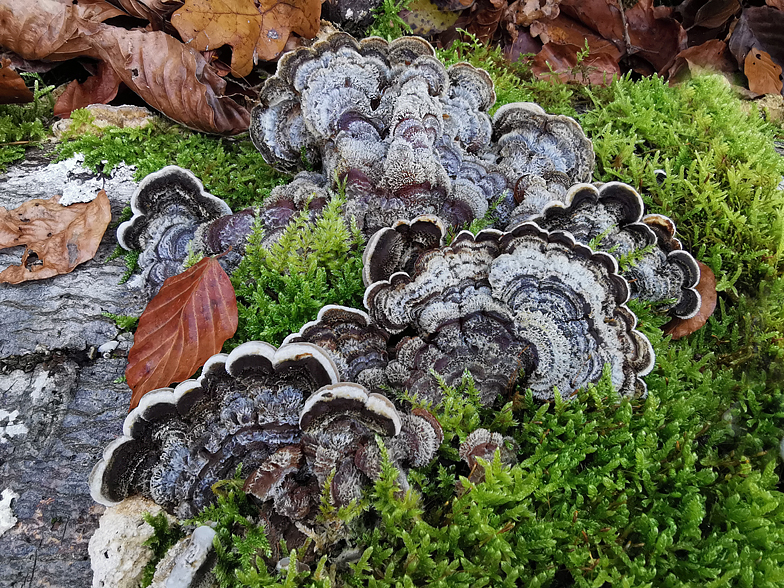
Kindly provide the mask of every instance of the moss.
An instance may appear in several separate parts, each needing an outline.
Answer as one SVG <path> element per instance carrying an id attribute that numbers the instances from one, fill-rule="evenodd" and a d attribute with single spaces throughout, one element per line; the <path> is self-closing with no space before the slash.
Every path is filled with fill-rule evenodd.
<path id="1" fill-rule="evenodd" d="M 28 85 L 32 85 L 34 100 L 31 104 L 13 105 L 0 105 L 0 173 L 6 170 L 8 164 L 23 159 L 27 147 L 36 146 L 48 136 L 48 126 L 51 122 L 53 115 L 54 100 L 51 94 L 54 86 L 43 86 L 40 77 L 36 74 L 21 74 Z"/>
<path id="2" fill-rule="evenodd" d="M 258 224 L 249 240 L 245 258 L 232 276 L 238 302 L 239 324 L 237 335 L 226 344 L 231 348 L 246 340 L 263 340 L 278 345 L 289 334 L 297 331 L 307 322 L 315 319 L 319 310 L 327 304 L 342 304 L 356 307 L 361 304 L 364 287 L 361 276 L 363 239 L 356 225 L 344 222 L 341 209 L 344 200 L 341 195 L 335 195 L 325 208 L 323 215 L 313 224 L 308 223 L 306 212 L 301 214 L 290 224 L 277 242 L 268 250 L 261 246 L 262 229 Z"/>
<path id="3" fill-rule="evenodd" d="M 86 167 L 108 173 L 121 162 L 138 167 L 135 176 L 136 181 L 167 165 L 176 165 L 189 169 L 201 180 L 208 191 L 224 200 L 236 211 L 261 202 L 275 186 L 285 183 L 289 177 L 272 169 L 248 139 L 231 139 L 206 136 L 167 123 L 160 122 L 141 129 L 130 129 L 106 128 L 101 135 L 87 134 L 62 143 L 58 148 L 58 158 L 65 159 L 76 153 L 84 153 Z"/>

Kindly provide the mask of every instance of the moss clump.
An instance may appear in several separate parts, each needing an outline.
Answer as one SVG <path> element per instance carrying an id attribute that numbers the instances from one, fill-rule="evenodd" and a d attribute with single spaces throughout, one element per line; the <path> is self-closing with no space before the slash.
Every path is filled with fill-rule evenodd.
<path id="1" fill-rule="evenodd" d="M 166 123 L 157 123 L 141 129 L 120 129 L 111 127 L 103 130 L 102 135 L 89 134 L 61 143 L 58 149 L 58 157 L 62 160 L 80 152 L 85 155 L 85 165 L 90 168 L 108 173 L 121 162 L 138 167 L 134 178 L 138 180 L 167 165 L 176 165 L 190 170 L 201 180 L 208 191 L 224 200 L 236 211 L 261 202 L 275 186 L 285 183 L 289 177 L 272 169 L 248 139 L 229 139 L 206 136 Z"/>
<path id="2" fill-rule="evenodd" d="M 51 94 L 54 86 L 42 86 L 40 78 L 37 74 L 22 74 L 23 78 L 32 84 L 34 99 L 33 103 L 18 105 L 0 105 L 0 172 L 5 171 L 8 164 L 23 159 L 26 148 L 37 145 L 48 136 L 48 127 L 53 117 L 54 100 Z"/>
<path id="3" fill-rule="evenodd" d="M 245 257 L 231 278 L 237 295 L 239 314 L 239 326 L 236 336 L 226 344 L 233 347 L 246 340 L 262 340 L 279 345 L 288 334 L 295 332 L 308 321 L 315 319 L 319 310 L 327 304 L 342 304 L 356 307 L 361 304 L 364 287 L 361 276 L 363 239 L 356 225 L 346 223 L 340 210 L 345 199 L 340 195 L 335 195 L 325 208 L 322 216 L 313 224 L 308 223 L 306 211 L 291 222 L 279 240 L 268 250 L 261 246 L 262 228 L 257 226 L 249 240 Z"/>

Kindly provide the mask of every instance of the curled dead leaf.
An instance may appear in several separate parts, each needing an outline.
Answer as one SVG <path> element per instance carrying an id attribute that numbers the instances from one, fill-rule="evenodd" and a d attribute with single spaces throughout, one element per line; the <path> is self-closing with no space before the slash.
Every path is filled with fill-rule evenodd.
<path id="1" fill-rule="evenodd" d="M 0 59 L 0 104 L 9 104 L 28 103 L 33 101 L 34 97 L 31 91 L 27 88 L 25 83 L 19 74 L 11 68 L 11 59 Z"/>
<path id="2" fill-rule="evenodd" d="M 84 108 L 92 104 L 106 104 L 116 97 L 121 81 L 112 67 L 104 61 L 98 63 L 98 72 L 81 84 L 75 80 L 71 82 L 57 100 L 54 106 L 53 114 L 58 117 L 67 118 L 74 110 Z"/>
<path id="3" fill-rule="evenodd" d="M 111 219 L 111 207 L 105 191 L 101 190 L 92 202 L 72 204 L 66 207 L 59 203 L 61 196 L 56 196 L 50 199 L 35 199 L 26 202 L 16 209 L 9 211 L 0 206 L 0 248 L 26 245 L 20 265 L 8 267 L 0 273 L 0 282 L 18 284 L 26 281 L 39 280 L 71 272 L 77 265 L 93 258 Z"/>
<path id="4" fill-rule="evenodd" d="M 774 62 L 768 53 L 760 49 L 753 47 L 749 52 L 744 61 L 744 71 L 749 83 L 749 90 L 757 94 L 781 94 L 783 84 L 781 78 L 782 68 Z"/>
<path id="5" fill-rule="evenodd" d="M 149 303 L 140 318 L 125 373 L 129 387 L 133 390 L 130 409 L 135 408 L 143 396 L 150 391 L 187 379 L 211 356 L 219 352 L 224 342 L 236 332 L 238 321 L 236 297 L 230 280 L 216 259 L 207 257 L 184 272 L 166 280 L 158 293 Z"/>
<path id="6" fill-rule="evenodd" d="M 186 43 L 200 52 L 228 45 L 233 49 L 231 66 L 233 74 L 240 77 L 248 75 L 258 60 L 272 60 L 279 56 L 292 32 L 305 37 L 313 37 L 318 33 L 322 0 L 186 0 L 182 8 L 172 15 L 171 22 Z"/>
<path id="7" fill-rule="evenodd" d="M 712 270 L 705 264 L 699 261 L 697 262 L 700 268 L 700 280 L 696 288 L 701 297 L 701 305 L 697 315 L 689 319 L 682 319 L 674 318 L 662 327 L 665 334 L 671 335 L 672 339 L 676 340 L 689 335 L 703 327 L 714 311 L 717 303 L 716 278 Z"/>
<path id="8" fill-rule="evenodd" d="M 686 78 L 688 73 L 697 74 L 707 70 L 725 73 L 735 72 L 737 68 L 725 42 L 717 39 L 713 39 L 696 46 L 691 47 L 679 53 L 674 64 L 669 71 L 670 83 L 679 82 Z"/>

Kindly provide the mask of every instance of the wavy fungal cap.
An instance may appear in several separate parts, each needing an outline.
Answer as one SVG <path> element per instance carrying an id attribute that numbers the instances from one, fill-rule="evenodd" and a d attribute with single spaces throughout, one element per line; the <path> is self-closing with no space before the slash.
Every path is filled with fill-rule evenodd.
<path id="1" fill-rule="evenodd" d="M 649 341 L 635 329 L 637 319 L 625 305 L 629 293 L 627 281 L 617 274 L 617 262 L 610 256 L 581 245 L 568 233 L 545 231 L 533 223 L 526 223 L 507 233 L 491 230 L 482 231 L 475 237 L 467 231 L 459 233 L 450 246 L 424 252 L 410 273 L 400 271 L 367 287 L 364 303 L 374 323 L 391 333 L 416 332 L 401 338 L 385 371 L 390 382 L 437 403 L 442 394 L 428 370 L 432 367 L 451 384 L 459 382 L 465 368 L 473 374 L 483 402 L 490 405 L 498 394 L 507 394 L 520 375 L 538 398 L 552 399 L 554 386 L 567 398 L 580 388 L 600 378 L 605 364 L 609 364 L 614 386 L 624 395 L 645 394 L 645 383 L 639 378 L 653 367 L 654 355 Z M 377 248 L 368 261 L 387 256 L 385 251 Z"/>
<path id="2" fill-rule="evenodd" d="M 623 267 L 621 273 L 630 283 L 631 297 L 651 302 L 657 310 L 678 318 L 690 318 L 698 312 L 702 300 L 696 289 L 700 274 L 697 262 L 689 253 L 681 249 L 681 244 L 675 237 L 675 223 L 662 215 L 643 216 L 644 206 L 641 196 L 630 186 L 619 182 L 608 182 L 597 187 L 590 184 L 577 184 L 568 191 L 564 202 L 553 202 L 547 205 L 540 215 L 533 216 L 532 220 L 547 230 L 569 231 L 581 244 L 593 243 L 596 248 L 607 252 L 619 260 L 629 258 L 634 260 Z"/>
<path id="3" fill-rule="evenodd" d="M 299 417 L 305 400 L 324 386 L 339 382 L 338 369 L 324 350 L 309 343 L 285 344 L 278 349 L 263 342 L 249 342 L 241 345 L 229 354 L 218 354 L 207 360 L 200 379 L 185 381 L 173 389 L 165 388 L 148 393 L 125 419 L 122 437 L 107 445 L 102 458 L 92 471 L 89 482 L 92 496 L 97 502 L 107 505 L 115 504 L 130 495 L 140 493 L 151 498 L 166 509 L 183 517 L 191 516 L 213 499 L 211 488 L 213 483 L 231 476 L 240 462 L 248 472 L 260 466 L 277 450 L 300 443 Z"/>
<path id="4" fill-rule="evenodd" d="M 149 240 L 155 238 L 156 223 L 175 217 L 179 217 L 196 221 L 204 221 L 233 213 L 230 207 L 221 199 L 205 191 L 201 181 L 189 170 L 175 166 L 166 166 L 158 171 L 147 175 L 140 183 L 131 198 L 130 205 L 133 215 L 131 219 L 122 223 L 118 228 L 117 233 L 118 242 L 124 248 L 128 250 L 145 248 Z"/>

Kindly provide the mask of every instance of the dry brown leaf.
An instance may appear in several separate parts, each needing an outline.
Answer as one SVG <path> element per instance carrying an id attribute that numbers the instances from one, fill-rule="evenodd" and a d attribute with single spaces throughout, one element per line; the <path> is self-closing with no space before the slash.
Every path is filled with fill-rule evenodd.
<path id="1" fill-rule="evenodd" d="M 623 52 L 612 42 L 598 35 L 594 31 L 569 17 L 561 15 L 554 19 L 537 21 L 533 23 L 530 28 L 531 35 L 539 37 L 543 43 L 572 45 L 584 50 L 585 42 L 589 44 L 590 55 L 604 53 L 609 55 L 617 62 L 623 56 Z"/>
<path id="2" fill-rule="evenodd" d="M 205 51 L 229 44 L 233 49 L 231 66 L 234 76 L 247 76 L 259 60 L 272 60 L 279 56 L 292 32 L 305 37 L 313 37 L 318 33 L 322 0 L 187 0 L 182 8 L 172 15 L 171 22 L 186 43 L 199 51 Z"/>
<path id="3" fill-rule="evenodd" d="M 780 94 L 782 89 L 782 68 L 773 62 L 769 54 L 755 47 L 751 49 L 746 57 L 744 64 L 744 72 L 748 79 L 749 85 L 749 90 L 758 94 Z"/>
<path id="4" fill-rule="evenodd" d="M 784 12 L 768 6 L 745 8 L 733 32 L 729 42 L 729 48 L 736 59 L 740 68 L 744 67 L 746 58 L 750 50 L 755 47 L 764 51 L 770 55 L 772 61 L 781 67 L 784 67 L 784 25 Z"/>
<path id="5" fill-rule="evenodd" d="M 666 7 L 653 5 L 653 0 L 640 0 L 631 8 L 623 9 L 618 0 L 563 0 L 560 6 L 563 13 L 581 22 L 604 38 L 612 42 L 626 56 L 642 59 L 650 63 L 655 71 L 663 73 L 671 67 L 678 53 L 687 47 L 687 34 L 681 25 L 671 17 L 672 10 Z M 631 60 L 632 65 L 637 65 Z"/>
<path id="6" fill-rule="evenodd" d="M 670 83 L 679 82 L 686 78 L 689 73 L 698 74 L 706 70 L 728 73 L 737 71 L 737 66 L 729 51 L 725 42 L 715 38 L 697 46 L 691 47 L 679 53 L 674 64 L 668 72 Z"/>
<path id="7" fill-rule="evenodd" d="M 207 257 L 186 271 L 166 280 L 158 293 L 149 303 L 140 318 L 125 373 L 128 384 L 133 391 L 130 408 L 135 408 L 143 396 L 150 391 L 187 379 L 210 357 L 220 351 L 223 343 L 235 333 L 238 325 L 238 312 L 235 294 L 230 280 L 216 259 Z"/>
<path id="8" fill-rule="evenodd" d="M 662 327 L 665 334 L 671 335 L 673 340 L 676 340 L 689 335 L 703 327 L 714 311 L 717 303 L 716 280 L 715 275 L 711 269 L 703 263 L 698 261 L 700 269 L 700 280 L 696 288 L 701 296 L 701 305 L 697 315 L 689 319 L 682 319 L 674 318 Z"/>
<path id="9" fill-rule="evenodd" d="M 784 11 L 784 0 L 766 0 L 766 4 L 771 7 Z"/>
<path id="10" fill-rule="evenodd" d="M 616 77 L 620 77 L 620 70 L 617 60 L 612 54 L 591 52 L 581 63 L 581 68 L 577 68 L 577 53 L 585 49 L 584 47 L 568 44 L 549 43 L 544 45 L 542 50 L 534 57 L 532 71 L 539 76 L 555 75 L 562 81 L 575 81 L 583 84 L 587 82 L 596 85 L 607 85 Z"/>
<path id="11" fill-rule="evenodd" d="M 165 115 L 190 128 L 210 133 L 227 134 L 236 134 L 247 130 L 250 120 L 248 111 L 229 97 L 223 95 L 226 83 L 207 63 L 201 54 L 161 31 L 126 30 L 115 27 L 104 27 L 90 37 L 100 57 L 111 65 L 125 84 L 139 95 L 151 106 L 159 110 Z"/>
<path id="12" fill-rule="evenodd" d="M 111 219 L 111 208 L 106 194 L 102 189 L 92 202 L 72 204 L 68 206 L 59 205 L 60 195 L 49 199 L 35 199 L 26 202 L 16 209 L 9 211 L 0 206 L 0 248 L 26 245 L 20 265 L 8 267 L 0 273 L 0 282 L 15 284 L 27 281 L 43 279 L 70 272 L 79 264 L 93 258 Z"/>
<path id="13" fill-rule="evenodd" d="M 106 104 L 116 97 L 121 81 L 112 67 L 103 61 L 98 63 L 98 70 L 96 75 L 91 76 L 81 84 L 75 80 L 71 82 L 57 100 L 54 106 L 53 113 L 56 117 L 68 118 L 74 110 L 87 107 L 92 104 Z"/>
<path id="14" fill-rule="evenodd" d="M 11 59 L 0 59 L 0 104 L 28 103 L 33 101 L 34 97 L 31 91 L 27 88 L 25 83 L 19 74 L 11 68 Z"/>
<path id="15" fill-rule="evenodd" d="M 76 56 L 92 57 L 108 63 L 120 79 L 150 105 L 172 119 L 195 130 L 219 134 L 236 134 L 247 130 L 250 118 L 248 110 L 224 94 L 226 83 L 205 60 L 199 52 L 161 31 L 130 30 L 84 20 L 75 9 L 78 5 L 61 4 L 54 0 L 41 0 L 29 3 L 24 0 L 0 0 L 0 44 L 27 59 L 61 60 Z"/>
<path id="16" fill-rule="evenodd" d="M 506 0 L 477 0 L 470 13 L 466 30 L 477 38 L 481 42 L 487 44 L 491 41 L 501 22 L 501 20 L 508 7 Z"/>

